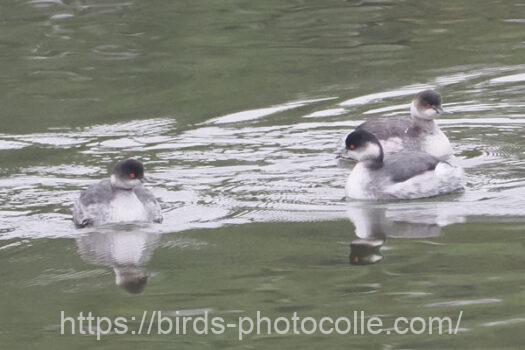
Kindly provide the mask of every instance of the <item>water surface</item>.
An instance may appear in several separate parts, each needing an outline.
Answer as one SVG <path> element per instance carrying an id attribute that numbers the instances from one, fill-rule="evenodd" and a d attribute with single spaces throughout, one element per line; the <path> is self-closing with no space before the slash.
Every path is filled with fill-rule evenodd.
<path id="1" fill-rule="evenodd" d="M 10 348 L 126 348 L 135 341 L 143 348 L 320 348 L 519 348 L 525 319 L 523 280 L 525 229 L 525 67 L 523 63 L 525 4 L 515 1 L 482 4 L 475 1 L 424 3 L 416 1 L 179 1 L 12 1 L 1 4 L 0 57 L 0 121 L 0 258 L 2 264 L 0 340 Z M 343 197 L 348 168 L 337 165 L 333 152 L 339 138 L 368 117 L 406 115 L 411 97 L 425 87 L 440 90 L 449 113 L 437 121 L 454 145 L 456 161 L 466 169 L 466 193 L 410 202 L 377 203 L 347 202 Z M 146 310 L 181 311 L 199 314 L 204 310 L 233 319 L 260 310 L 275 317 L 296 311 L 313 316 L 340 316 L 358 310 L 392 319 L 398 316 L 456 316 L 464 310 L 461 333 L 454 336 L 254 336 L 240 343 L 232 333 L 221 336 L 107 336 L 101 343 L 90 337 L 58 335 L 60 310 L 73 314 L 85 310 L 108 316 L 135 316 Z M 134 156 L 145 163 L 154 193 L 162 200 L 165 224 L 116 227 L 81 232 L 73 228 L 69 208 L 80 190 L 106 176 L 116 160 Z"/>

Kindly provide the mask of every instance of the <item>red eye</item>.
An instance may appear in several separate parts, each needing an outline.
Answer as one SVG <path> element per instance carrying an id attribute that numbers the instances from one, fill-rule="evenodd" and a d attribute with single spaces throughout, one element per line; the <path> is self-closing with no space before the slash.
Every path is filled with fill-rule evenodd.
<path id="1" fill-rule="evenodd" d="M 423 108 L 428 109 L 432 107 L 433 106 L 429 104 L 425 104 L 424 103 Z"/>
<path id="2" fill-rule="evenodd" d="M 129 178 L 133 179 L 136 178 L 136 174 L 133 172 L 131 173 L 129 173 Z"/>
<path id="3" fill-rule="evenodd" d="M 350 150 L 353 150 L 357 147 L 353 144 L 351 144 L 349 147 Z"/>

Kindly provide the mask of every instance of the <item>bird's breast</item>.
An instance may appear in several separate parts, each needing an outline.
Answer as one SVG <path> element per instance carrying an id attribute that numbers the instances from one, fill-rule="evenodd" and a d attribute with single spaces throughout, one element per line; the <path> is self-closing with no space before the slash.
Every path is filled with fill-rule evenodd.
<path id="1" fill-rule="evenodd" d="M 123 192 L 116 194 L 114 199 L 110 202 L 110 220 L 108 221 L 114 222 L 137 221 L 142 221 L 147 220 L 147 213 L 146 209 L 143 204 L 138 198 L 133 191 L 123 191 Z"/>
<path id="2" fill-rule="evenodd" d="M 366 199 L 370 197 L 367 192 L 367 188 L 370 182 L 370 176 L 369 171 L 361 162 L 355 165 L 347 180 L 346 187 L 345 189 L 347 197 L 358 199 Z"/>
<path id="3" fill-rule="evenodd" d="M 448 139 L 444 133 L 440 129 L 436 133 L 428 135 L 424 140 L 422 150 L 427 153 L 441 160 L 444 160 L 451 156 L 453 152 L 451 145 Z"/>

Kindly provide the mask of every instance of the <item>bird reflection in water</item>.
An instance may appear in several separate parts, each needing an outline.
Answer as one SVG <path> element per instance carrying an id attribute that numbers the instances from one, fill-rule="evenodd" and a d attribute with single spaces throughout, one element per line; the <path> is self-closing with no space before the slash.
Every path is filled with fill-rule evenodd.
<path id="1" fill-rule="evenodd" d="M 426 204 L 409 206 L 401 204 L 384 205 L 371 203 L 352 203 L 347 209 L 347 214 L 355 229 L 356 238 L 350 244 L 350 255 L 349 260 L 351 265 L 367 265 L 377 263 L 385 259 L 380 250 L 387 238 L 416 238 L 420 239 L 436 237 L 440 235 L 442 227 L 455 223 L 460 223 L 465 221 L 464 217 L 455 214 L 446 209 L 446 206 L 437 204 Z"/>
<path id="2" fill-rule="evenodd" d="M 91 232 L 83 235 L 76 240 L 79 253 L 82 259 L 91 264 L 111 267 L 115 271 L 115 284 L 132 294 L 138 294 L 143 292 L 148 282 L 149 275 L 145 267 L 151 258 L 155 249 L 159 244 L 159 235 L 135 230 L 115 230 L 106 232 Z"/>

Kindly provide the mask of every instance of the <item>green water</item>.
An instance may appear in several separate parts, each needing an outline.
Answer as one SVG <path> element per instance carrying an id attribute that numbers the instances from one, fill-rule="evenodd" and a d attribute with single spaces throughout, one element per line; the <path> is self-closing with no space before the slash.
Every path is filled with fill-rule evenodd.
<path id="1" fill-rule="evenodd" d="M 438 348 L 523 349 L 525 317 L 524 259 L 525 237 L 525 3 L 518 1 L 265 1 L 11 0 L 0 3 L 0 305 L 0 349 L 126 349 L 132 346 L 148 349 L 278 348 L 434 349 Z M 448 114 L 437 122 L 452 141 L 457 162 L 466 169 L 467 187 L 463 194 L 419 201 L 373 204 L 344 201 L 344 182 L 350 170 L 336 163 L 333 152 L 339 138 L 368 117 L 406 114 L 412 94 L 427 87 L 441 91 Z M 220 335 L 106 335 L 99 342 L 92 336 L 60 335 L 60 311 L 72 317 L 82 311 L 110 317 L 138 317 L 152 310 L 193 315 L 211 314 L 231 320 L 261 312 L 268 316 L 346 316 L 357 310 L 381 317 L 390 325 L 396 317 L 448 316 L 455 320 L 463 310 L 459 332 L 455 335 L 275 335 L 250 335 L 240 342 L 234 329 Z M 106 228 L 100 232 L 75 230 L 70 219 L 71 203 L 86 186 L 104 177 L 116 160 L 133 156 L 144 161 L 153 192 L 161 199 L 165 218 L 163 225 Z M 117 283 L 117 276 L 128 276 L 131 284 Z"/>

